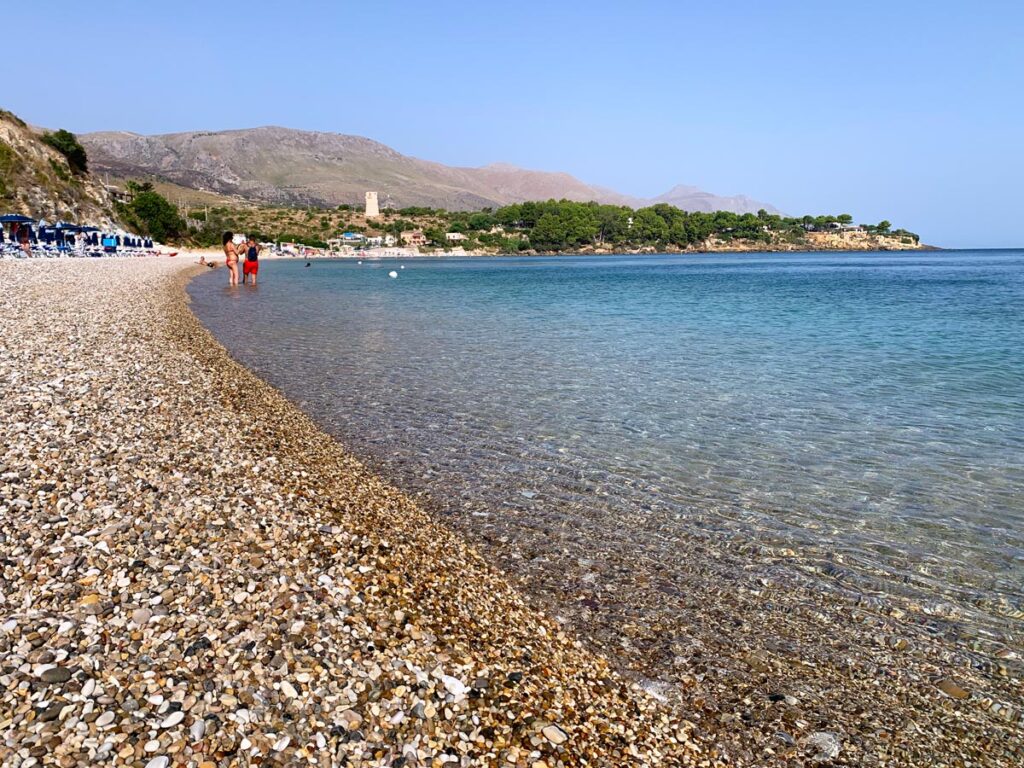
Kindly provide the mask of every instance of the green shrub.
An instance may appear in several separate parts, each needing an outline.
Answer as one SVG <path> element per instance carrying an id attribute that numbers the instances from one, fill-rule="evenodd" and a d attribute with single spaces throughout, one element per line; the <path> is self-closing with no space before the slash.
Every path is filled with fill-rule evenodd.
<path id="1" fill-rule="evenodd" d="M 78 141 L 74 133 L 61 129 L 55 132 L 43 134 L 42 140 L 65 156 L 73 172 L 78 173 L 87 173 L 87 155 L 85 149 Z"/>
<path id="2" fill-rule="evenodd" d="M 178 240 L 186 231 L 185 223 L 174 206 L 158 193 L 150 189 L 135 195 L 131 203 L 118 205 L 119 214 L 130 227 L 161 242 L 170 242 Z"/>

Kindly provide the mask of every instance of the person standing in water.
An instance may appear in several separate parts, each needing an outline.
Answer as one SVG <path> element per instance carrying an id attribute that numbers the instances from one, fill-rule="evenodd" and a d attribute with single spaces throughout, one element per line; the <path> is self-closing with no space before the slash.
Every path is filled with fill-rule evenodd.
<path id="1" fill-rule="evenodd" d="M 222 239 L 223 247 L 226 259 L 226 264 L 229 275 L 229 286 L 233 286 L 238 285 L 238 265 L 239 253 L 233 241 L 234 234 L 229 231 L 223 233 Z"/>
<path id="2" fill-rule="evenodd" d="M 245 255 L 245 260 L 243 264 L 243 272 L 242 283 L 246 283 L 247 277 L 251 276 L 251 281 L 252 285 L 256 285 L 259 265 L 258 258 L 261 248 L 256 242 L 254 238 L 250 236 L 247 241 Z"/>

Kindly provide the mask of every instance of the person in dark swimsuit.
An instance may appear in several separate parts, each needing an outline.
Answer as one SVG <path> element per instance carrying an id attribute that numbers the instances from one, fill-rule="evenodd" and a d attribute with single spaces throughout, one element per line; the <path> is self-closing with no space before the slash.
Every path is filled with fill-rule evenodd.
<path id="1" fill-rule="evenodd" d="M 245 260 L 243 263 L 243 274 L 242 281 L 244 285 L 250 275 L 252 285 L 256 285 L 259 266 L 258 258 L 260 250 L 260 247 L 251 236 L 247 241 L 245 253 Z"/>
<path id="2" fill-rule="evenodd" d="M 252 276 L 254 287 L 256 284 L 256 274 L 259 270 L 259 253 L 260 249 L 255 240 L 250 238 L 244 247 L 244 251 L 246 260 L 242 262 L 242 284 L 245 285 L 247 279 Z"/>

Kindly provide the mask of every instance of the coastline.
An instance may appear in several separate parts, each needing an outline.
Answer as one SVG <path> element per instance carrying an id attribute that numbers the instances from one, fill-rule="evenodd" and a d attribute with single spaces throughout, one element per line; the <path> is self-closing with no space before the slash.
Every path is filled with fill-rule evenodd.
<path id="1" fill-rule="evenodd" d="M 226 765 L 257 757 L 285 763 L 349 759 L 351 765 L 660 765 L 715 764 L 714 752 L 677 713 L 624 681 L 550 619 L 529 606 L 498 571 L 404 495 L 372 475 L 279 393 L 233 360 L 189 312 L 184 286 L 201 268 L 176 258 L 0 263 L 6 286 L 4 313 L 18 332 L 6 339 L 0 372 L 8 392 L 1 508 L 12 523 L 6 530 L 0 656 L 4 675 L 0 759 L 61 764 Z"/>
<path id="2" fill-rule="evenodd" d="M 444 752 L 463 765 L 712 765 L 724 754 L 733 765 L 805 764 L 831 750 L 828 734 L 838 733 L 843 765 L 1009 765 L 1023 753 L 1013 691 L 1019 663 L 1009 657 L 1007 673 L 978 666 L 980 658 L 914 633 L 906 623 L 859 603 L 852 610 L 775 584 L 709 591 L 694 583 L 687 597 L 708 629 L 736 627 L 731 657 L 709 645 L 686 656 L 679 702 L 664 704 L 612 672 L 607 663 L 533 606 L 558 609 L 557 587 L 542 601 L 526 599 L 495 566 L 501 559 L 456 534 L 345 451 L 284 396 L 234 360 L 190 312 L 185 284 L 204 269 L 185 251 L 176 258 L 0 262 L 8 294 L 0 302 L 14 329 L 0 357 L 0 378 L 8 389 L 0 509 L 8 518 L 0 640 L 2 762 L 13 753 L 68 765 L 90 764 L 106 753 L 117 764 L 147 765 L 161 755 L 178 765 L 229 765 L 253 756 L 285 764 L 344 754 L 352 765 L 437 765 Z M 793 647 L 760 647 L 758 627 L 770 623 L 819 630 L 818 648 L 810 636 Z M 722 565 L 751 572 L 785 554 L 742 547 Z M 752 751 L 742 742 L 760 725 L 784 735 Z M 705 693 L 719 683 L 739 693 L 740 702 Z M 870 656 L 857 655 L 855 642 L 870 643 Z M 629 636 L 646 644 L 646 626 Z M 810 677 L 823 687 L 797 690 Z M 701 638 L 695 622 L 685 636 Z M 864 706 L 873 694 L 881 708 Z"/>

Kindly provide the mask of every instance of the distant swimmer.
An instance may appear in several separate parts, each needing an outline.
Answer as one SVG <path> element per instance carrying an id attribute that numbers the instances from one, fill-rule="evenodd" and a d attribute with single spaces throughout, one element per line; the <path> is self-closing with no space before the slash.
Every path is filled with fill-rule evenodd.
<path id="1" fill-rule="evenodd" d="M 305 265 L 306 268 L 309 268 L 311 266 L 311 262 L 307 261 Z"/>

